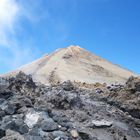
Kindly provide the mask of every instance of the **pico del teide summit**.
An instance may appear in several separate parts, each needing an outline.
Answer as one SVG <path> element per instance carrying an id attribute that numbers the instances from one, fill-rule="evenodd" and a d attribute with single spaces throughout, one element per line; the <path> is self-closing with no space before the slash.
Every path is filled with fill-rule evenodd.
<path id="1" fill-rule="evenodd" d="M 5 76 L 11 76 L 15 75 L 20 71 L 22 71 L 27 74 L 31 74 L 34 80 L 34 81 L 42 83 L 48 85 L 51 83 L 61 83 L 68 80 L 72 81 L 90 84 L 100 82 L 98 83 L 114 84 L 125 83 L 127 79 L 131 76 L 135 76 L 135 74 L 134 73 L 130 71 L 120 67 L 120 66 L 112 64 L 112 63 L 99 57 L 84 49 L 78 46 L 73 46 L 73 45 L 66 48 L 63 48 L 59 49 L 52 53 L 44 56 L 39 59 L 35 60 L 35 61 L 25 65 L 12 72 L 2 75 Z"/>

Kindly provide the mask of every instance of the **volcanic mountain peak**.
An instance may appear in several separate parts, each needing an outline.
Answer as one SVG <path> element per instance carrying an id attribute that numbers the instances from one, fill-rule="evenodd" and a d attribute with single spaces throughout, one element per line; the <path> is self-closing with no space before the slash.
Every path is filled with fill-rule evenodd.
<path id="1" fill-rule="evenodd" d="M 74 45 L 70 45 L 70 46 L 66 48 L 68 50 L 74 52 L 79 52 L 84 50 L 84 49 L 79 46 Z M 85 50 L 85 51 L 86 51 L 87 50 Z"/>
<path id="2" fill-rule="evenodd" d="M 56 50 L 54 53 L 45 56 L 29 64 L 23 66 L 19 68 L 13 72 L 6 74 L 6 76 L 13 75 L 15 75 L 17 72 L 22 71 L 26 73 L 26 74 L 30 74 L 32 75 L 34 80 L 38 82 L 40 82 L 44 84 L 56 83 L 60 83 L 68 80 L 73 81 L 91 84 L 97 82 L 110 84 L 115 83 L 124 83 L 131 75 L 135 76 L 136 75 L 132 72 L 124 69 L 105 60 L 80 47 L 72 45 L 68 47 Z"/>

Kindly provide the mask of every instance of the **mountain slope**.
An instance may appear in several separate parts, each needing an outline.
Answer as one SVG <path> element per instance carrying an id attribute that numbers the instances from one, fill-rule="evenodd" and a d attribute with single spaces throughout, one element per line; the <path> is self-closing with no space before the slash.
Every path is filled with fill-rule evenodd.
<path id="1" fill-rule="evenodd" d="M 61 82 L 69 80 L 79 82 L 93 83 L 97 82 L 110 84 L 115 83 L 124 83 L 131 75 L 135 76 L 135 74 L 130 71 L 124 69 L 105 60 L 83 49 L 78 46 L 71 46 L 67 48 L 60 49 L 49 55 L 47 55 L 29 64 L 23 66 L 19 68 L 13 72 L 6 74 L 5 76 L 13 75 L 20 71 L 22 71 L 26 73 L 27 74 L 31 74 L 33 77 L 35 81 L 40 82 L 44 84 L 55 83 Z"/>

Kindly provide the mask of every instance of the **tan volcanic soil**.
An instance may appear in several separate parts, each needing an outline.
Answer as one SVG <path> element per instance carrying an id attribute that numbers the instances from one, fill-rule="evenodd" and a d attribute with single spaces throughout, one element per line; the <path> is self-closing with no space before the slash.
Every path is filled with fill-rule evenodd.
<path id="1" fill-rule="evenodd" d="M 56 84 L 60 82 L 61 83 L 65 81 L 69 80 L 73 82 L 76 81 L 76 82 L 89 83 L 89 84 L 98 82 L 101 83 L 105 83 L 109 84 L 116 83 L 125 83 L 128 78 L 132 75 L 135 76 L 134 72 L 129 71 L 111 63 L 95 55 L 78 46 L 70 46 L 70 47 L 57 50 L 53 53 L 49 55 L 45 55 L 45 56 L 29 64 L 23 66 L 14 71 L 4 75 L 2 76 L 6 76 L 15 75 L 17 72 L 22 71 L 26 73 L 26 74 L 30 74 L 32 75 L 34 80 L 38 82 L 40 82 L 47 85 L 50 84 Z"/>

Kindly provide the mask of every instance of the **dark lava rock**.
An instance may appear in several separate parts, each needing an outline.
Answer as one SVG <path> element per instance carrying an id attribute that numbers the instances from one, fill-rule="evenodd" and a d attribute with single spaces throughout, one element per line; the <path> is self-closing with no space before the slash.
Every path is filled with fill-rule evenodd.
<path id="1" fill-rule="evenodd" d="M 17 96 L 12 100 L 9 102 L 16 107 L 16 111 L 17 110 L 23 107 L 33 107 L 33 106 L 32 102 L 30 98 L 25 96 L 19 96 L 21 97 Z"/>
<path id="2" fill-rule="evenodd" d="M 22 134 L 28 133 L 29 129 L 27 125 L 26 124 L 22 124 L 24 125 L 19 126 L 19 130 L 18 131 Z"/>
<path id="3" fill-rule="evenodd" d="M 84 132 L 79 132 L 79 136 L 80 136 L 82 140 L 93 140 L 93 138 L 88 134 Z"/>
<path id="4" fill-rule="evenodd" d="M 43 131 L 49 132 L 54 131 L 58 129 L 58 127 L 57 123 L 55 123 L 51 118 L 49 119 L 45 119 L 45 120 L 41 122 L 41 127 Z"/>
<path id="5" fill-rule="evenodd" d="M 53 137 L 56 138 L 60 137 L 61 138 L 67 138 L 66 133 L 62 131 L 55 131 L 53 132 L 52 133 Z"/>
<path id="6" fill-rule="evenodd" d="M 34 136 L 38 136 L 39 134 L 39 130 L 38 126 L 34 126 L 34 128 L 33 126 L 31 130 L 30 128 L 29 134 Z"/>
<path id="7" fill-rule="evenodd" d="M 140 109 L 129 109 L 131 110 L 127 109 L 126 108 L 127 111 L 132 117 L 140 119 Z"/>
<path id="8" fill-rule="evenodd" d="M 6 134 L 5 135 L 5 130 L 1 129 L 0 130 L 0 138 L 4 137 Z"/>
<path id="9" fill-rule="evenodd" d="M 24 138 L 22 135 L 15 131 L 7 129 L 6 132 L 6 136 L 2 137 L 1 140 L 27 140 L 25 139 Z"/>
<path id="10" fill-rule="evenodd" d="M 10 121 L 6 124 L 5 129 L 5 130 L 9 129 L 17 131 L 18 130 L 18 126 L 16 125 L 15 121 Z"/>
<path id="11" fill-rule="evenodd" d="M 126 88 L 130 89 L 132 92 L 136 92 L 136 91 L 140 92 L 140 78 L 131 76 L 126 83 Z"/>
<path id="12" fill-rule="evenodd" d="M 7 104 L 5 109 L 4 110 L 7 115 L 11 115 L 15 113 L 15 111 L 16 107 L 11 104 Z"/>
<path id="13" fill-rule="evenodd" d="M 5 112 L 1 109 L 0 110 L 0 118 L 1 120 L 3 116 L 4 117 L 5 116 Z"/>
<path id="14" fill-rule="evenodd" d="M 13 93 L 9 91 L 0 91 L 0 98 L 7 99 L 11 97 L 12 95 L 13 97 Z"/>
<path id="15" fill-rule="evenodd" d="M 67 109 L 78 108 L 82 108 L 83 104 L 82 103 L 81 97 L 80 99 L 79 94 L 75 93 L 70 93 L 60 92 L 57 94 L 53 93 L 48 96 L 47 95 L 46 101 L 47 101 L 52 104 L 54 108 L 61 109 Z"/>
<path id="16" fill-rule="evenodd" d="M 14 91 L 19 91 L 17 92 L 23 93 L 27 91 L 30 92 L 34 91 L 36 87 L 36 85 L 33 81 L 31 76 L 29 75 L 24 74 L 26 73 L 20 72 L 15 76 L 17 77 L 13 77 L 9 79 L 9 84 L 10 82 L 9 86 L 9 90 L 10 89 Z"/>
<path id="17" fill-rule="evenodd" d="M 26 135 L 24 136 L 25 140 L 43 140 L 40 136 L 36 136 Z"/>
<path id="18" fill-rule="evenodd" d="M 71 80 L 70 82 L 69 80 L 61 84 L 62 88 L 67 91 L 71 91 L 74 90 L 74 86 L 71 82 Z"/>
<path id="19" fill-rule="evenodd" d="M 109 90 L 108 92 L 102 93 L 104 94 L 100 96 L 101 98 L 106 100 L 106 102 L 110 104 L 111 105 L 115 106 L 120 109 L 124 112 L 128 112 L 133 118 L 140 119 L 140 78 L 138 77 L 133 77 L 133 76 L 129 78 L 125 85 L 121 86 L 123 85 L 114 86 L 116 87 L 112 89 L 114 90 Z"/>
<path id="20" fill-rule="evenodd" d="M 101 92 L 96 90 L 97 88 L 90 89 L 86 88 L 87 89 L 76 87 L 73 82 L 67 81 L 54 86 L 47 86 L 40 83 L 35 83 L 32 79 L 31 75 L 27 75 L 23 72 L 19 72 L 15 77 L 0 78 L 0 139 L 3 140 L 98 140 L 102 139 L 109 140 L 115 140 L 114 136 L 118 135 L 118 138 L 137 140 L 140 138 L 140 117 L 140 80 L 137 78 L 130 78 L 126 84 L 127 85 L 113 85 L 109 87 L 100 87 L 103 94 L 95 94 Z M 93 120 L 95 120 L 94 125 L 99 125 L 99 120 L 105 120 L 110 121 L 113 123 L 107 127 L 103 127 L 106 123 L 101 124 L 101 127 L 88 127 L 91 125 L 93 126 Z"/>
<path id="21" fill-rule="evenodd" d="M 18 133 L 23 134 L 28 133 L 29 129 L 27 125 L 22 121 L 24 120 L 20 120 L 12 118 L 9 117 L 9 119 L 8 117 L 6 121 L 6 117 L 4 121 L 3 120 L 3 125 L 2 125 L 5 130 L 9 129 L 15 131 L 20 132 Z M 8 121 L 9 120 L 11 121 Z"/>

